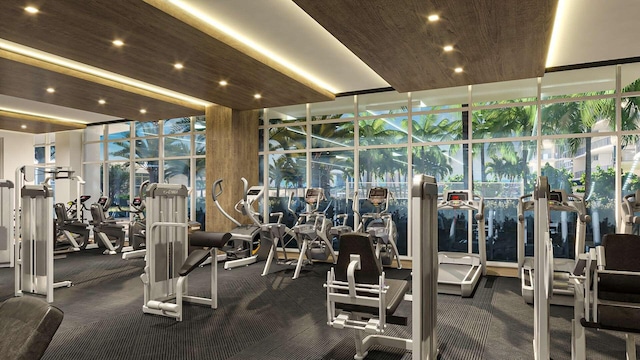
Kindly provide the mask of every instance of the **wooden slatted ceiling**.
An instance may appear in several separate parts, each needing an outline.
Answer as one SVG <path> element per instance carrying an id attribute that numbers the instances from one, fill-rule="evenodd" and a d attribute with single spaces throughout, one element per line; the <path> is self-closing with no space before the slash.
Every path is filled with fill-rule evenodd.
<path id="1" fill-rule="evenodd" d="M 199 110 L 162 101 L 86 80 L 10 60 L 0 57 L 0 94 L 37 101 L 132 120 L 145 121 L 204 114 L 204 109 Z M 46 92 L 47 87 L 54 87 L 57 91 L 52 94 Z M 107 103 L 102 106 L 98 102 L 102 97 Z M 140 114 L 140 109 L 146 109 L 146 114 Z"/>
<path id="2" fill-rule="evenodd" d="M 42 117 L 13 113 L 1 110 L 0 111 L 0 129 L 14 131 L 33 133 L 35 134 L 71 130 L 80 129 L 84 129 L 86 126 L 82 124 L 77 124 L 58 121 L 51 119 Z M 27 127 L 22 128 L 23 124 Z"/>
<path id="3" fill-rule="evenodd" d="M 23 2 L 5 1 L 0 2 L 0 36 L 4 39 L 149 83 L 239 110 L 331 100 L 334 96 L 329 92 L 302 80 L 294 78 L 272 64 L 268 66 L 151 5 L 139 0 L 40 0 L 40 12 L 34 16 L 25 14 Z M 126 42 L 122 48 L 113 47 L 112 42 L 116 37 Z M 217 84 L 220 79 L 228 80 L 229 85 L 223 89 Z M 179 71 L 173 68 L 175 62 L 182 62 L 185 68 Z M 253 98 L 254 93 L 261 93 L 263 97 L 259 101 Z"/>
<path id="4" fill-rule="evenodd" d="M 398 91 L 403 92 L 539 77 L 543 75 L 558 0 L 505 1 L 501 0 L 322 0 L 294 0 L 294 2 L 345 45 Z M 427 16 L 434 13 L 439 14 L 440 22 L 427 22 Z M 456 47 L 453 52 L 445 53 L 442 46 L 452 44 Z M 464 73 L 454 73 L 454 68 L 460 66 L 464 68 Z"/>

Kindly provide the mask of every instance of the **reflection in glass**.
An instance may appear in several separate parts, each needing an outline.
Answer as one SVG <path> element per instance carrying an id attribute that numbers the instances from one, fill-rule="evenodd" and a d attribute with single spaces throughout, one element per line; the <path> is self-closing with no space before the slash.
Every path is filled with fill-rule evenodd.
<path id="1" fill-rule="evenodd" d="M 135 153 L 134 155 L 136 159 L 157 158 L 159 155 L 159 142 L 158 138 L 146 138 L 142 139 L 135 139 Z"/>
<path id="2" fill-rule="evenodd" d="M 130 140 L 123 140 L 121 141 L 116 141 L 108 142 L 108 160 L 129 160 L 130 156 Z"/>
<path id="3" fill-rule="evenodd" d="M 206 135 L 202 134 L 196 134 L 195 137 L 195 155 L 205 155 L 206 153 Z"/>
<path id="4" fill-rule="evenodd" d="M 147 122 L 134 122 L 134 136 L 137 137 L 158 136 L 158 131 L 159 121 L 149 121 Z"/>
<path id="5" fill-rule="evenodd" d="M 463 190 L 468 188 L 468 180 L 466 175 L 468 167 L 467 160 L 464 149 L 468 147 L 467 143 L 462 145 L 447 145 L 413 146 L 413 175 L 422 174 L 426 174 L 435 177 L 438 184 L 438 190 L 441 194 L 446 190 Z"/>
<path id="6" fill-rule="evenodd" d="M 358 96 L 358 110 L 359 116 L 371 116 L 407 113 L 408 111 L 408 97 L 406 93 L 403 94 L 395 92 L 384 92 Z"/>
<path id="7" fill-rule="evenodd" d="M 191 135 L 185 136 L 166 136 L 164 139 L 164 157 L 185 156 L 190 156 L 191 152 Z"/>
<path id="8" fill-rule="evenodd" d="M 181 118 L 176 118 L 163 121 L 163 134 L 167 135 L 172 134 L 179 134 L 183 133 L 190 132 L 191 128 L 191 117 L 183 117 Z"/>
<path id="9" fill-rule="evenodd" d="M 353 146 L 354 142 L 354 126 L 353 122 L 344 122 L 340 123 L 325 123 L 312 125 L 312 148 L 323 148 L 344 147 Z"/>
<path id="10" fill-rule="evenodd" d="M 611 97 L 610 98 L 586 100 L 571 102 L 564 102 L 547 104 L 542 106 L 542 135 L 566 134 L 589 133 L 593 132 L 610 131 L 615 128 L 615 99 Z"/>
<path id="11" fill-rule="evenodd" d="M 306 127 L 302 126 L 288 126 L 284 127 L 277 127 L 269 129 L 269 150 L 273 151 L 278 150 L 304 150 L 306 147 Z"/>
<path id="12" fill-rule="evenodd" d="M 274 124 L 295 122 L 306 121 L 306 105 L 302 104 L 302 105 L 287 106 L 268 109 L 269 124 Z"/>
<path id="13" fill-rule="evenodd" d="M 206 194 L 207 196 L 206 187 L 206 158 L 198 158 L 194 160 L 196 165 L 195 194 L 195 204 L 196 221 L 200 223 L 202 229 L 206 229 L 205 219 L 206 211 Z"/>
<path id="14" fill-rule="evenodd" d="M 454 113 L 435 113 L 412 116 L 412 132 L 413 142 L 433 142 L 458 140 L 462 139 L 463 126 L 462 121 L 462 112 L 456 112 Z M 408 127 L 404 123 L 403 128 Z"/>
<path id="15" fill-rule="evenodd" d="M 312 121 L 318 120 L 351 118 L 354 117 L 354 104 L 353 97 L 348 96 L 346 97 L 339 97 L 332 101 L 326 102 L 314 103 L 310 104 L 310 113 Z"/>
<path id="16" fill-rule="evenodd" d="M 113 162 L 107 164 L 108 168 L 108 187 L 109 191 L 108 196 L 112 201 L 112 203 L 115 207 L 120 206 L 124 208 L 128 207 L 129 202 L 130 176 L 129 178 L 130 171 L 129 166 L 129 162 Z M 118 216 L 125 217 L 126 213 L 118 213 Z"/>
<path id="17" fill-rule="evenodd" d="M 503 137 L 526 136 L 530 136 L 534 135 L 535 121 L 537 114 L 536 106 L 513 106 L 501 108 L 497 108 L 484 109 L 472 112 L 473 121 L 472 123 L 474 139 L 489 139 Z M 492 105 L 500 104 L 504 104 L 504 102 L 497 102 Z"/>
<path id="18" fill-rule="evenodd" d="M 196 116 L 194 122 L 194 131 L 205 131 L 206 129 L 206 116 L 202 115 L 198 116 Z"/>
<path id="19" fill-rule="evenodd" d="M 406 117 L 388 117 L 369 120 L 359 120 L 359 145 L 386 145 L 391 144 L 406 143 L 408 138 L 407 127 L 407 118 Z"/>

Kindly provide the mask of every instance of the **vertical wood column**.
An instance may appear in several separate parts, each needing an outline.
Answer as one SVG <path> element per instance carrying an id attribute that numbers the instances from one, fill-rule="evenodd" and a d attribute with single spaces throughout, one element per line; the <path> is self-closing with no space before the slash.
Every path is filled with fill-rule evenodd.
<path id="1" fill-rule="evenodd" d="M 206 231 L 229 231 L 236 226 L 218 211 L 212 199 L 213 184 L 216 179 L 223 179 L 223 192 L 219 199 L 220 204 L 225 211 L 242 223 L 249 224 L 250 220 L 235 211 L 233 206 L 245 195 L 241 180 L 242 176 L 247 179 L 250 186 L 258 184 L 258 137 L 259 115 L 258 110 L 241 111 L 221 106 L 210 106 L 205 109 L 206 126 Z"/>

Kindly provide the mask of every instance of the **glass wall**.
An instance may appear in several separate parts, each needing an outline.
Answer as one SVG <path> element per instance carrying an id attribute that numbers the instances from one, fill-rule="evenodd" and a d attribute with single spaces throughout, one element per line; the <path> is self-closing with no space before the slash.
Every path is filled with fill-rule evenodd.
<path id="1" fill-rule="evenodd" d="M 353 222 L 353 207 L 361 211 L 370 211 L 363 198 L 372 186 L 385 186 L 393 193 L 390 209 L 399 231 L 398 245 L 402 255 L 412 255 L 406 234 L 409 224 L 408 187 L 413 175 L 423 173 L 436 176 L 440 190 L 473 188 L 473 192 L 485 198 L 487 251 L 489 261 L 501 263 L 516 262 L 518 207 L 519 196 L 532 192 L 536 177 L 540 174 L 548 177 L 552 187 L 585 197 L 592 220 L 588 226 L 587 243 L 592 246 L 601 242 L 602 236 L 615 230 L 621 196 L 640 188 L 640 100 L 640 63 L 551 73 L 540 78 L 401 94 L 393 92 L 341 97 L 332 102 L 306 104 L 265 110 L 259 131 L 264 142 L 259 153 L 264 183 L 269 184 L 270 211 L 286 211 L 289 194 L 293 194 L 292 209 L 297 212 L 305 208 L 299 202 L 306 186 L 324 187 L 331 201 L 326 214 L 337 222 L 336 214 L 347 213 Z M 477 233 L 465 214 L 440 215 L 441 250 L 477 251 Z M 553 214 L 552 221 L 559 231 L 554 243 L 556 255 L 572 257 L 576 218 L 570 214 Z M 449 237 L 453 225 L 461 236 Z M 356 192 L 362 199 L 354 204 L 352 200 Z"/>
<path id="2" fill-rule="evenodd" d="M 84 151 L 83 178 L 87 180 L 86 190 L 96 199 L 106 193 L 113 203 L 109 213 L 118 217 L 127 217 L 130 199 L 139 195 L 139 187 L 145 181 L 183 184 L 192 190 L 188 203 L 191 220 L 195 219 L 204 225 L 206 191 L 205 178 L 205 143 L 205 116 L 180 118 L 148 122 L 129 122 L 87 127 L 84 134 Z"/>

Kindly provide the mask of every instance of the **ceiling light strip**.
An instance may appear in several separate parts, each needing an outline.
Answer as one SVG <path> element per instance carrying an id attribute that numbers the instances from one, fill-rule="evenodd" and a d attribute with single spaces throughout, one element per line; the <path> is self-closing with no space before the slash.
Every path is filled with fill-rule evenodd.
<path id="1" fill-rule="evenodd" d="M 212 105 L 212 103 L 183 94 L 126 77 L 94 67 L 71 60 L 47 53 L 5 40 L 0 38 L 0 49 L 60 66 L 123 84 L 183 101 L 196 105 L 204 107 Z"/>
<path id="2" fill-rule="evenodd" d="M 564 26 L 562 20 L 566 18 L 569 6 L 568 5 L 568 1 L 564 0 L 559 0 L 557 6 L 552 32 L 549 48 L 547 54 L 546 65 L 544 66 L 549 67 L 555 65 L 557 60 L 556 58 L 559 51 L 560 41 L 565 34 L 573 29 L 567 29 L 567 26 Z"/>
<path id="3" fill-rule="evenodd" d="M 87 125 L 86 121 L 72 119 L 42 114 L 16 109 L 1 107 L 0 105 L 0 116 L 15 117 L 30 120 L 49 121 L 62 122 L 62 123 L 82 125 Z"/>
<path id="4" fill-rule="evenodd" d="M 267 57 L 271 60 L 281 65 L 319 86 L 335 94 L 339 91 L 336 88 L 323 81 L 270 50 L 243 35 L 237 31 L 210 17 L 203 12 L 181 0 L 169 0 L 169 2 L 184 11 L 211 26 L 217 30 Z M 158 7 L 156 1 L 148 0 L 144 0 L 152 5 Z"/>

